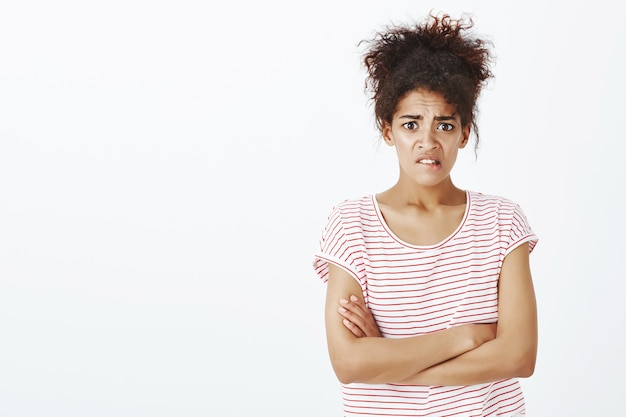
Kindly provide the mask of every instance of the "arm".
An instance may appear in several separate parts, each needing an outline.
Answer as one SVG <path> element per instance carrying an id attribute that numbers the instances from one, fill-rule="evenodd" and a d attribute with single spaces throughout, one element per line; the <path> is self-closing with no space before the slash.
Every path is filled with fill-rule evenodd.
<path id="1" fill-rule="evenodd" d="M 349 330 L 344 321 L 339 309 L 343 308 L 339 300 L 347 300 L 352 294 L 362 294 L 359 284 L 348 272 L 330 263 L 325 310 L 327 341 L 332 366 L 339 380 L 343 383 L 359 382 L 375 384 L 382 383 L 399 382 L 441 362 L 448 360 L 477 347 L 494 336 L 492 326 L 486 325 L 465 325 L 425 335 L 406 338 L 394 339 L 379 337 L 358 337 Z"/>
<path id="2" fill-rule="evenodd" d="M 496 338 L 475 349 L 443 363 L 434 366 L 404 380 L 402 383 L 426 385 L 469 385 L 516 377 L 530 377 L 534 371 L 538 340 L 536 303 L 529 263 L 529 249 L 526 242 L 508 254 L 504 261 L 499 280 L 499 315 Z"/>

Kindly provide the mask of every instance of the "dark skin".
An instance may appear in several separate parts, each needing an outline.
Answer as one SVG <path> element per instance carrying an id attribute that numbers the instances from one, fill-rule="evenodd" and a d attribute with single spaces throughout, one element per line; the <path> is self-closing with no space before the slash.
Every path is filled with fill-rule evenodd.
<path id="1" fill-rule="evenodd" d="M 537 329 L 536 304 L 528 260 L 528 244 L 524 243 L 507 255 L 501 271 L 499 290 L 500 307 L 499 312 L 501 323 L 479 325 L 493 332 L 489 340 L 466 352 L 424 369 L 405 379 L 396 382 L 400 383 L 422 385 L 469 385 L 483 383 L 513 377 L 527 377 L 533 374 L 537 348 Z M 351 295 L 346 299 L 340 299 L 338 310 L 345 328 L 349 330 L 352 336 L 361 339 L 382 337 L 375 320 L 361 297 Z"/>
<path id="2" fill-rule="evenodd" d="M 471 385 L 509 378 L 529 376 L 533 371 L 537 344 L 536 307 L 529 265 L 529 247 L 526 242 L 507 254 L 501 268 L 498 290 L 498 324 L 465 324 L 426 334 L 403 338 L 383 338 L 372 314 L 363 302 L 361 288 L 349 272 L 331 264 L 327 289 L 326 328 L 330 357 L 336 374 L 342 383 L 395 383 L 425 385 Z M 459 149 L 466 147 L 470 127 L 462 124 L 455 107 L 446 101 L 440 93 L 424 90 L 414 90 L 398 102 L 392 122 L 383 126 L 383 139 L 397 150 L 400 173 L 398 182 L 390 189 L 376 196 L 384 220 L 396 236 L 412 245 L 432 245 L 442 241 L 459 225 L 466 202 L 465 193 L 453 184 L 450 175 Z"/>
<path id="3" fill-rule="evenodd" d="M 354 295 L 352 295 L 349 300 L 345 299 L 340 299 L 339 313 L 345 319 L 343 322 L 346 327 L 357 337 L 382 337 L 381 333 L 371 312 L 365 305 L 364 300 Z"/>

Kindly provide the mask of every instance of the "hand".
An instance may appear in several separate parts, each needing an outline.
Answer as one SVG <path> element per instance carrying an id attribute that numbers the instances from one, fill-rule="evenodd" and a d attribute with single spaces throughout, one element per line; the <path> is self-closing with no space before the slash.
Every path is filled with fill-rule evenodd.
<path id="1" fill-rule="evenodd" d="M 340 305 L 341 305 L 338 310 L 340 315 L 344 318 L 343 323 L 347 329 L 351 331 L 356 337 L 382 337 L 375 320 L 369 309 L 365 305 L 363 300 L 353 295 L 351 295 L 349 299 L 339 299 Z"/>

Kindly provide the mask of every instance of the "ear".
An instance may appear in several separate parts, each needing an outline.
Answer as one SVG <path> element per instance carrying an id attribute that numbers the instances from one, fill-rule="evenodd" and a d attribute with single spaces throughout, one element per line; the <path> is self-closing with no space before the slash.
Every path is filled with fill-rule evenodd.
<path id="1" fill-rule="evenodd" d="M 462 132 L 463 138 L 459 145 L 459 149 L 462 149 L 468 144 L 471 131 L 471 124 L 466 124 L 468 125 L 464 126 Z"/>
<path id="2" fill-rule="evenodd" d="M 388 122 L 384 121 L 383 120 L 382 127 L 382 135 L 383 139 L 388 146 L 394 146 L 395 144 L 392 131 L 391 126 Z"/>

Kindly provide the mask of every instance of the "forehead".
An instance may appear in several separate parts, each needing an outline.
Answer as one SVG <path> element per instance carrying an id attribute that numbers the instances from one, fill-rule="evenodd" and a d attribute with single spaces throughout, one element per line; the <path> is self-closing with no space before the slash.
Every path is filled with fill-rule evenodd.
<path id="1" fill-rule="evenodd" d="M 421 89 L 417 89 L 408 93 L 399 100 L 396 106 L 394 117 L 401 117 L 404 115 L 429 116 L 450 116 L 456 113 L 456 106 L 447 102 L 442 94 L 437 92 Z"/>

